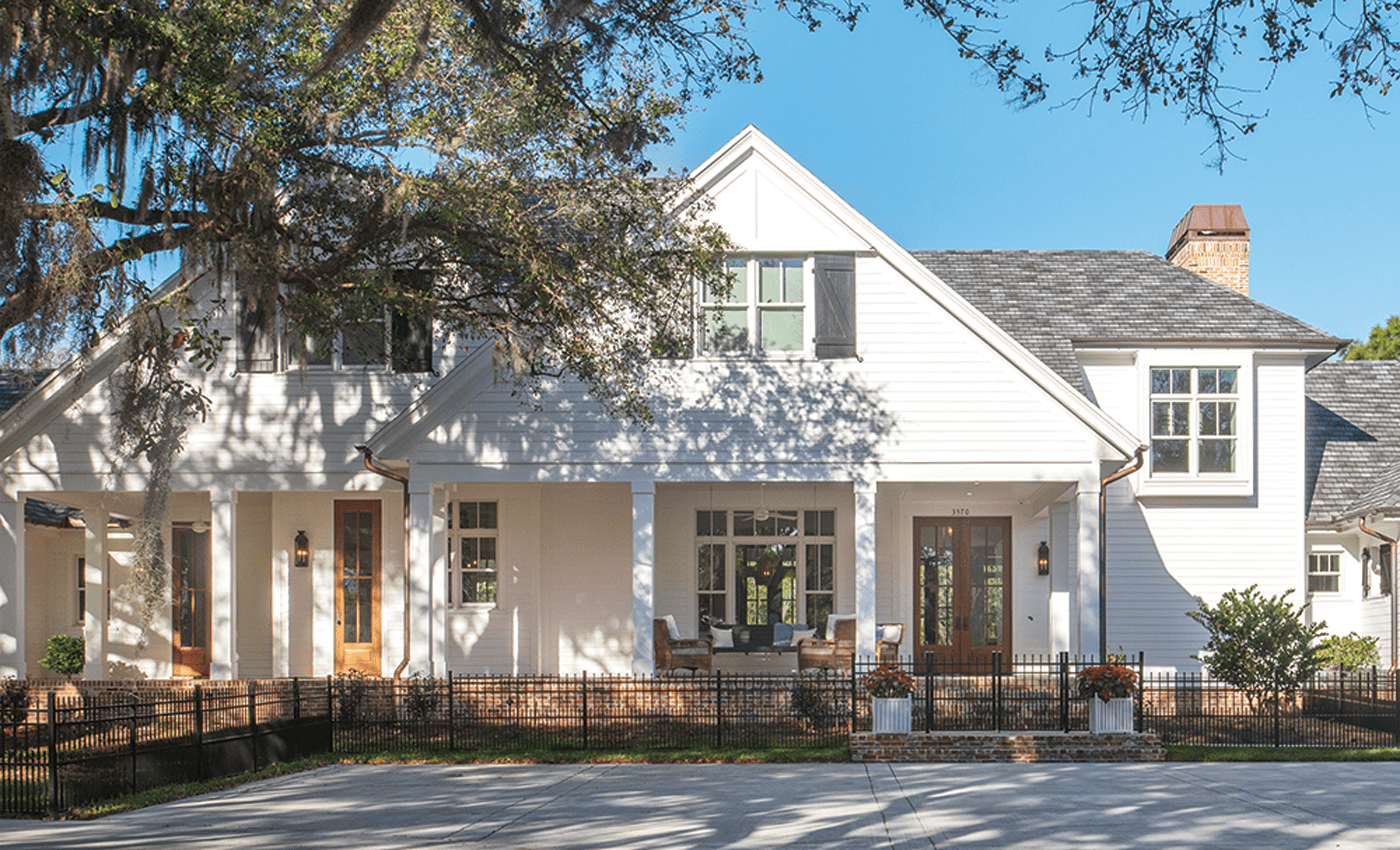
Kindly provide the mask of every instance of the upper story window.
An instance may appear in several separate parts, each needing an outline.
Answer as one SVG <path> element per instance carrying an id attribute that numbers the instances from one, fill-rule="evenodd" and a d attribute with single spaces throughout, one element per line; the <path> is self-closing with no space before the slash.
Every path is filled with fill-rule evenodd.
<path id="1" fill-rule="evenodd" d="M 1151 474 L 1215 475 L 1237 473 L 1239 464 L 1238 437 L 1239 376 L 1237 368 L 1174 367 L 1150 369 Z"/>
<path id="2" fill-rule="evenodd" d="M 279 346 L 279 317 L 277 307 L 278 295 L 275 284 L 251 275 L 239 274 L 237 331 L 238 352 L 237 367 L 239 371 L 267 373 L 300 368 L 335 370 L 391 369 L 396 372 L 433 372 L 432 318 L 427 312 L 412 314 L 385 309 L 370 310 L 346 322 L 331 337 L 316 337 L 282 328 L 283 344 Z M 394 273 L 405 285 L 426 288 L 431 282 L 430 276 L 410 271 Z"/>
<path id="3" fill-rule="evenodd" d="M 724 261 L 731 285 L 729 293 L 716 293 L 706 290 L 701 293 L 698 350 L 704 354 L 807 354 L 821 358 L 855 356 L 855 278 L 854 255 L 845 254 L 817 254 L 806 256 L 732 257 Z"/>

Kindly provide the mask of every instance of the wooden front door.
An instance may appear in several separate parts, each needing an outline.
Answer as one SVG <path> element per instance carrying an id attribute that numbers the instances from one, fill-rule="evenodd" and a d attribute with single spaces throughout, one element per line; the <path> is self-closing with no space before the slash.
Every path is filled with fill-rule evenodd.
<path id="1" fill-rule="evenodd" d="M 922 670 L 925 653 L 932 653 L 940 660 L 987 659 L 995 651 L 1006 651 L 1010 646 L 1011 569 L 1009 547 L 1011 536 L 1011 518 L 943 517 L 914 519 L 914 546 L 916 615 L 915 634 L 916 665 Z"/>
<path id="2" fill-rule="evenodd" d="M 335 667 L 337 674 L 355 671 L 372 676 L 381 676 L 380 579 L 382 562 L 380 501 L 335 501 L 335 567 L 336 582 Z"/>
<path id="3" fill-rule="evenodd" d="M 172 570 L 172 675 L 176 677 L 208 677 L 210 672 L 209 625 L 210 543 L 209 531 L 197 532 L 189 525 L 177 525 L 172 528 Z"/>

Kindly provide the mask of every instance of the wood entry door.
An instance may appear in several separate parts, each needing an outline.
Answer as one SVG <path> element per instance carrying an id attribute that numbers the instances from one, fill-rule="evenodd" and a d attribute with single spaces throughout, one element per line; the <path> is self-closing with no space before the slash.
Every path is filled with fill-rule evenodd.
<path id="1" fill-rule="evenodd" d="M 338 674 L 356 671 L 371 676 L 381 676 L 381 593 L 382 551 L 381 502 L 367 501 L 335 501 L 335 669 Z"/>
<path id="2" fill-rule="evenodd" d="M 917 666 L 922 669 L 925 653 L 932 653 L 940 660 L 986 660 L 995 651 L 1004 651 L 1011 646 L 1011 565 L 1010 560 L 1011 518 L 941 517 L 914 519 L 914 544 L 916 616 L 915 645 Z"/>
<path id="3" fill-rule="evenodd" d="M 210 672 L 210 621 L 209 602 L 211 539 L 209 531 L 198 532 L 190 525 L 177 525 L 172 528 L 171 546 L 172 620 L 172 676 L 177 677 L 208 677 Z"/>

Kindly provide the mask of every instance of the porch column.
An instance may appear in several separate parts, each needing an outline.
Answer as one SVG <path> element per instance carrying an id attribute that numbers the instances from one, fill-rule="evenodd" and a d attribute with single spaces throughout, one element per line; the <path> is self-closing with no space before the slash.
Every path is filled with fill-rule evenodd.
<path id="1" fill-rule="evenodd" d="M 1077 601 L 1078 605 L 1078 640 L 1072 651 L 1078 654 L 1097 655 L 1099 646 L 1099 510 L 1097 482 L 1087 487 L 1082 481 L 1076 501 L 1077 536 L 1075 546 L 1075 559 L 1078 581 Z"/>
<path id="2" fill-rule="evenodd" d="M 291 675 L 291 631 L 290 626 L 291 600 L 292 553 L 284 543 L 273 542 L 272 549 L 271 580 L 272 636 L 272 675 L 283 679 Z"/>
<path id="3" fill-rule="evenodd" d="M 235 493 L 211 493 L 210 632 L 210 679 L 233 679 L 238 677 L 238 662 L 236 650 L 236 537 L 237 505 Z"/>
<path id="4" fill-rule="evenodd" d="M 872 487 L 867 489 L 857 489 L 855 493 L 855 558 L 857 634 L 856 649 L 857 657 L 874 659 L 876 646 L 876 545 L 875 534 L 876 512 L 876 490 Z"/>
<path id="5" fill-rule="evenodd" d="M 12 676 L 23 680 L 27 675 L 24 613 L 25 587 L 24 497 L 16 499 L 0 498 L 0 678 Z"/>
<path id="6" fill-rule="evenodd" d="M 431 534 L 428 542 L 429 558 L 424 574 L 428 584 L 425 595 L 428 609 L 425 613 L 428 644 L 426 648 L 433 676 L 441 677 L 447 675 L 447 613 L 448 597 L 447 580 L 450 554 L 447 547 L 447 513 L 449 504 L 446 493 L 441 489 L 435 489 L 426 500 L 432 507 Z"/>
<path id="7" fill-rule="evenodd" d="M 655 562 L 654 496 L 655 486 L 654 481 L 632 482 L 633 550 L 632 583 L 633 654 L 632 669 L 635 676 L 652 676 L 655 671 L 653 638 Z"/>
<path id="8" fill-rule="evenodd" d="M 409 663 L 404 675 L 410 675 L 415 672 L 434 673 L 432 645 L 433 632 L 437 629 L 433 601 L 433 589 L 439 584 L 432 544 L 435 537 L 434 520 L 438 512 L 434 510 L 432 489 L 429 483 L 415 481 L 411 478 L 408 556 L 409 560 L 408 574 L 403 599 L 409 621 Z"/>
<path id="9" fill-rule="evenodd" d="M 82 675 L 84 679 L 104 679 L 106 675 L 108 619 L 107 527 L 109 518 L 109 512 L 93 509 L 83 511 L 85 547 L 85 609 L 83 623 L 83 636 L 85 644 L 85 663 Z"/>

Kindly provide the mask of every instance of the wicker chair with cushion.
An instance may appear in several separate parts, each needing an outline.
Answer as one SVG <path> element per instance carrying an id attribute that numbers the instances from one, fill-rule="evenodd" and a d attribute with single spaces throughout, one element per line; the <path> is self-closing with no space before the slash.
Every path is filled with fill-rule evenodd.
<path id="1" fill-rule="evenodd" d="M 877 624 L 876 639 L 876 653 L 879 664 L 899 664 L 899 650 L 905 627 L 903 623 Z"/>
<path id="2" fill-rule="evenodd" d="M 658 674 L 679 669 L 689 669 L 696 672 L 702 671 L 711 672 L 713 663 L 713 641 L 709 638 L 680 639 L 673 614 L 665 618 L 654 620 L 654 636 L 656 667 Z"/>
<path id="3" fill-rule="evenodd" d="M 856 621 L 853 615 L 848 617 L 834 618 L 828 624 L 834 627 L 827 631 L 835 633 L 826 639 L 804 638 L 798 642 L 798 670 L 819 668 L 828 670 L 849 671 L 854 661 L 856 634 Z"/>

